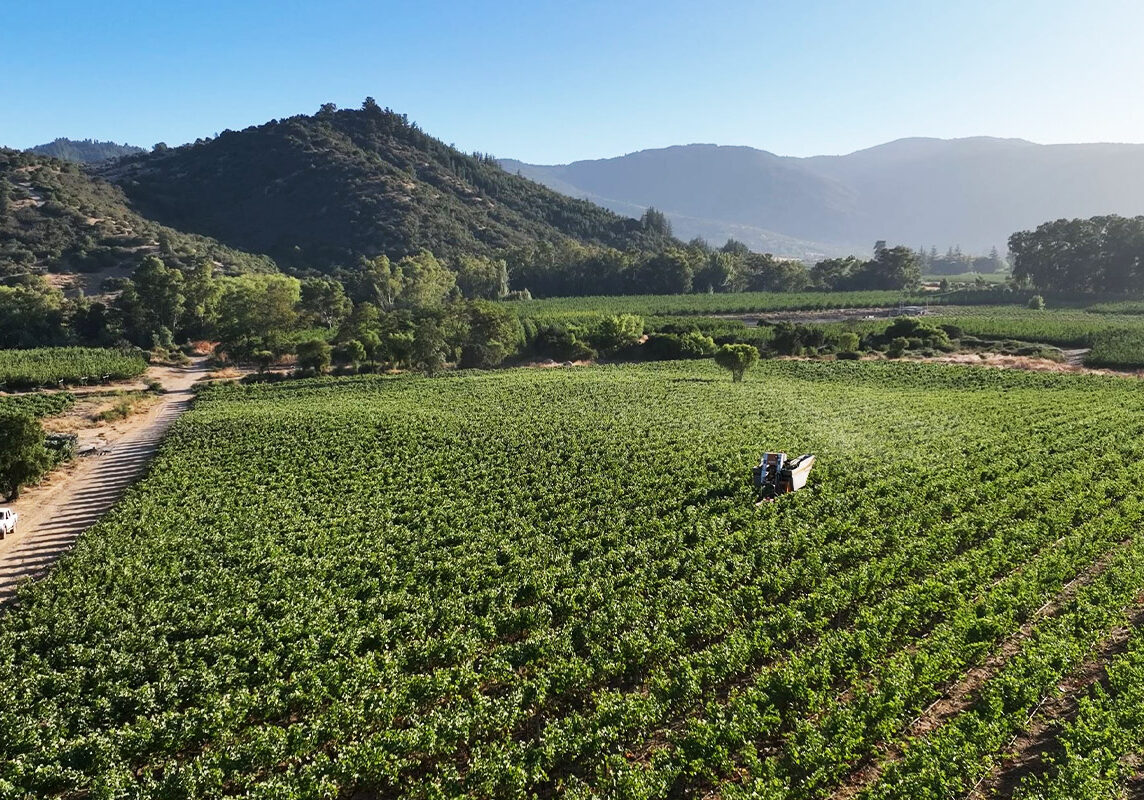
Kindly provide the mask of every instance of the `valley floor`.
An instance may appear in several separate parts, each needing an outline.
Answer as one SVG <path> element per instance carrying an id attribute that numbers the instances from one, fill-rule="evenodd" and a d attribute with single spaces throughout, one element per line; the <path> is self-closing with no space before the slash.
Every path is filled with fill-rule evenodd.
<path id="1" fill-rule="evenodd" d="M 0 788 L 14 796 L 228 796 L 374 798 L 508 797 L 722 798 L 1114 797 L 1139 785 L 1144 739 L 1144 537 L 1144 401 L 1134 380 L 917 363 L 771 360 L 737 384 L 707 361 L 461 373 L 439 377 L 369 376 L 210 387 L 173 426 L 150 471 L 47 577 L 22 589 L 0 621 Z M 807 489 L 756 509 L 749 471 L 765 449 L 819 456 Z"/>

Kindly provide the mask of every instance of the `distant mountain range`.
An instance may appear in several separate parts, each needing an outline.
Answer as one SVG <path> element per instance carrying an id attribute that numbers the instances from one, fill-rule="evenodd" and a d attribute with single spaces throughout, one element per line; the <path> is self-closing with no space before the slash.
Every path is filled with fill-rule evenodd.
<path id="1" fill-rule="evenodd" d="M 502 159 L 502 166 L 568 195 L 584 198 L 621 213 L 636 215 L 651 205 L 666 213 L 680 238 L 700 236 L 720 245 L 729 235 L 758 250 L 813 260 L 822 254 L 868 253 L 876 239 L 912 246 L 960 246 L 966 252 L 986 253 L 993 245 L 1004 251 L 1009 235 L 1052 219 L 1114 213 L 1127 216 L 1144 214 L 1144 145 L 1112 144 L 1040 145 L 1023 140 L 980 137 L 950 140 L 918 138 L 904 139 L 842 156 L 785 157 L 752 148 L 696 144 L 636 152 L 622 157 L 547 166 Z"/>
<path id="2" fill-rule="evenodd" d="M 615 158 L 544 167 L 456 151 L 398 114 L 368 102 L 359 110 L 323 109 L 172 148 L 159 145 L 149 151 L 112 143 L 59 139 L 19 158 L 10 150 L 0 162 L 11 211 L 0 227 L 0 261 L 59 269 L 87 269 L 129 261 L 133 253 L 184 234 L 184 257 L 203 247 L 232 268 L 306 268 L 331 269 L 384 253 L 396 258 L 426 248 L 445 258 L 468 254 L 491 254 L 541 241 L 575 241 L 632 250 L 655 250 L 676 241 L 636 219 L 650 205 L 668 214 L 678 238 L 701 236 L 717 246 L 732 236 L 758 251 L 815 261 L 822 256 L 869 253 L 875 241 L 986 253 L 993 245 L 1004 251 L 1009 235 L 1056 218 L 1144 214 L 1144 145 L 1040 145 L 1013 139 L 905 139 L 843 156 L 783 157 L 752 148 L 698 144 L 643 151 Z M 44 153 L 87 164 L 65 168 L 63 161 L 51 162 Z"/>
<path id="3" fill-rule="evenodd" d="M 28 150 L 33 153 L 79 163 L 92 164 L 124 156 L 143 152 L 143 148 L 125 144 L 119 144 L 89 139 L 75 140 L 64 138 L 58 138 L 51 142 L 35 146 Z"/>

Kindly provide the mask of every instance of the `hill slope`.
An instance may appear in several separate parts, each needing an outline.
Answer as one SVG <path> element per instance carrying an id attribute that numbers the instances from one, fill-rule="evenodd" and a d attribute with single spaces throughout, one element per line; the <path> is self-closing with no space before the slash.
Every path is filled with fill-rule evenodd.
<path id="1" fill-rule="evenodd" d="M 58 138 L 51 142 L 28 148 L 31 153 L 81 163 L 96 163 L 128 155 L 144 152 L 142 148 L 126 144 L 120 145 L 110 141 L 106 142 L 89 139 L 75 140 L 64 138 Z"/>
<path id="2" fill-rule="evenodd" d="M 108 164 L 101 173 L 122 187 L 141 212 L 171 226 L 212 236 L 233 246 L 264 253 L 292 266 L 330 267 L 383 253 L 400 257 L 426 247 L 437 254 L 484 253 L 537 240 L 574 239 L 624 248 L 660 245 L 663 237 L 632 219 L 626 219 L 591 204 L 572 199 L 502 170 L 492 158 L 466 155 L 425 134 L 405 117 L 368 103 L 361 111 L 323 109 L 317 115 L 292 117 L 163 152 L 137 155 Z"/>
<path id="3" fill-rule="evenodd" d="M 29 272 L 97 272 L 134 267 L 147 253 L 160 253 L 171 264 L 188 264 L 200 256 L 210 257 L 229 271 L 266 270 L 275 268 L 271 259 L 237 251 L 205 237 L 183 233 L 143 218 L 130 208 L 121 190 L 104 181 L 91 177 L 77 164 L 19 151 L 0 148 L 0 276 Z"/>
<path id="4" fill-rule="evenodd" d="M 1021 140 L 974 138 L 957 140 L 905 139 L 843 156 L 783 157 L 752 148 L 691 145 L 638 152 L 617 158 L 550 166 L 527 165 L 507 160 L 504 165 L 556 189 L 612 206 L 623 205 L 633 213 L 650 204 L 666 212 L 681 235 L 703 235 L 717 242 L 736 226 L 749 245 L 785 255 L 802 255 L 798 249 L 866 251 L 877 238 L 914 246 L 959 244 L 965 249 L 983 253 L 995 245 L 1003 249 L 1010 234 L 1051 219 L 1113 213 L 1129 216 L 1144 213 L 1144 145 L 1038 145 Z"/>

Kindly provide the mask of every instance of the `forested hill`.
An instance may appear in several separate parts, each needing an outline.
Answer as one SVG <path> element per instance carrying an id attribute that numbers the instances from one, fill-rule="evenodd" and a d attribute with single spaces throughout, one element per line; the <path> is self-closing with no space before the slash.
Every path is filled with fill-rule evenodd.
<path id="1" fill-rule="evenodd" d="M 1144 145 L 1114 144 L 1040 145 L 1021 140 L 978 137 L 950 140 L 921 138 L 904 139 L 842 156 L 786 157 L 751 148 L 698 144 L 642 151 L 614 158 L 543 167 L 505 160 L 504 166 L 558 190 L 636 215 L 649 204 L 666 213 L 683 239 L 699 235 L 717 243 L 730 234 L 757 250 L 806 258 L 814 252 L 864 251 L 879 238 L 910 246 L 960 246 L 968 251 L 987 252 L 994 246 L 1003 249 L 1011 232 L 1035 227 L 1046 220 L 1114 214 L 1131 216 L 1144 213 Z"/>
<path id="2" fill-rule="evenodd" d="M 75 140 L 64 138 L 58 138 L 51 142 L 28 148 L 31 153 L 81 163 L 96 163 L 124 156 L 143 152 L 142 148 L 126 144 L 120 144 L 89 139 Z"/>
<path id="3" fill-rule="evenodd" d="M 234 250 L 206 237 L 180 232 L 146 219 L 133 211 L 119 188 L 91 176 L 75 163 L 0 147 L 0 277 L 31 272 L 101 272 L 118 268 L 133 269 L 146 254 L 161 255 L 170 265 L 186 266 L 201 258 L 210 258 L 229 272 L 262 271 L 275 269 L 271 259 Z"/>
<path id="4" fill-rule="evenodd" d="M 573 199 L 501 169 L 492 157 L 464 154 L 421 131 L 403 115 L 384 110 L 368 99 L 361 110 L 338 110 L 326 105 L 314 116 L 297 116 L 167 150 L 163 148 L 110 163 L 100 173 L 121 186 L 141 213 L 174 227 L 211 236 L 232 246 L 271 255 L 283 266 L 330 268 L 382 253 L 398 258 L 427 248 L 440 257 L 494 253 L 504 248 L 543 240 L 558 241 L 568 239 L 620 248 L 656 249 L 669 242 L 664 233 L 581 200 Z"/>

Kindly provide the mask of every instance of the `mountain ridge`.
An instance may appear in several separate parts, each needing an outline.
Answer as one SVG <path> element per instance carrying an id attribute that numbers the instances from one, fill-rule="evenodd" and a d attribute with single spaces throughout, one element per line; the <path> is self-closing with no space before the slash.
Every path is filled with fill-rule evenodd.
<path id="1" fill-rule="evenodd" d="M 1144 212 L 1144 144 L 1120 143 L 1038 144 L 1024 139 L 978 136 L 953 139 L 906 137 L 841 155 L 794 157 L 741 145 L 690 144 L 650 149 L 611 158 L 585 160 L 556 165 L 536 165 L 505 158 L 501 165 L 554 188 L 635 213 L 650 205 L 666 213 L 683 237 L 702 236 L 714 241 L 732 226 L 743 232 L 747 245 L 784 255 L 802 257 L 865 251 L 878 239 L 910 245 L 957 245 L 979 252 L 1005 247 L 1010 234 L 1051 219 L 1115 213 L 1128 216 Z"/>
<path id="2" fill-rule="evenodd" d="M 144 152 L 143 148 L 127 144 L 118 144 L 112 141 L 100 141 L 92 139 L 75 140 L 64 137 L 58 137 L 51 142 L 27 148 L 27 152 L 83 164 L 94 164 L 120 157 Z"/>
<path id="3" fill-rule="evenodd" d="M 640 223 L 507 173 L 490 156 L 462 153 L 426 133 L 401 115 L 367 101 L 361 110 L 338 110 L 328 105 L 314 115 L 298 115 L 186 145 L 130 156 L 100 166 L 95 172 L 120 187 L 142 214 L 172 227 L 209 236 L 239 249 L 267 254 L 284 266 L 332 269 L 385 253 L 393 259 L 427 249 L 439 256 L 485 255 L 543 240 L 571 240 L 626 249 L 656 249 L 671 238 Z"/>

